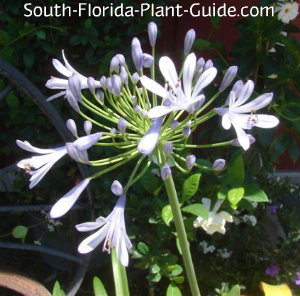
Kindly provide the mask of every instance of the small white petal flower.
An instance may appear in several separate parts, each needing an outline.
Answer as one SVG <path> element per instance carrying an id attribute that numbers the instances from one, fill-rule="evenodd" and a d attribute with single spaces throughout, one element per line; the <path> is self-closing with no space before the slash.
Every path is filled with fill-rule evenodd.
<path id="1" fill-rule="evenodd" d="M 52 149 L 43 149 L 32 146 L 29 142 L 17 140 L 16 143 L 21 149 L 41 155 L 34 156 L 30 158 L 24 159 L 18 162 L 17 166 L 23 169 L 31 175 L 29 187 L 31 189 L 38 184 L 55 163 L 60 159 L 67 154 L 76 161 L 79 161 L 84 163 L 88 163 L 87 149 L 94 145 L 101 137 L 101 133 L 96 133 L 88 136 L 83 137 L 79 138 L 72 143 L 68 143 L 64 146 Z"/>
<path id="2" fill-rule="evenodd" d="M 57 201 L 51 209 L 50 213 L 50 217 L 53 218 L 58 218 L 62 216 L 68 212 L 76 202 L 80 195 L 90 182 L 90 178 L 89 180 L 88 178 L 81 181 L 61 198 Z"/>
<path id="3" fill-rule="evenodd" d="M 150 78 L 143 76 L 140 79 L 143 86 L 155 94 L 161 97 L 165 100 L 164 105 L 157 106 L 149 110 L 148 115 L 149 118 L 155 118 L 163 116 L 172 112 L 173 111 L 184 110 L 192 114 L 195 110 L 194 106 L 197 102 L 198 109 L 203 103 L 205 98 L 201 91 L 210 84 L 217 74 L 216 68 L 212 67 L 203 72 L 198 78 L 194 87 L 192 85 L 196 72 L 196 57 L 194 53 L 192 53 L 187 56 L 183 66 L 183 89 L 182 87 L 173 61 L 167 57 L 162 57 L 159 62 L 160 70 L 165 80 L 169 86 L 169 91 Z"/>
<path id="4" fill-rule="evenodd" d="M 46 86 L 50 89 L 60 89 L 64 90 L 48 98 L 47 101 L 50 101 L 59 97 L 65 95 L 65 90 L 69 88 L 68 83 L 68 79 L 75 73 L 77 77 L 80 82 L 80 89 L 85 89 L 89 88 L 90 83 L 88 83 L 88 78 L 84 76 L 78 72 L 70 65 L 65 56 L 64 51 L 63 49 L 62 51 L 62 56 L 64 61 L 64 65 L 59 61 L 57 59 L 53 59 L 52 61 L 53 65 L 58 72 L 67 78 L 67 79 L 58 78 L 56 77 L 52 77 L 46 82 Z M 95 80 L 94 83 L 93 87 L 96 88 L 100 88 L 100 82 Z"/>
<path id="5" fill-rule="evenodd" d="M 250 79 L 238 92 L 230 91 L 230 97 L 228 101 L 228 108 L 215 108 L 215 110 L 222 118 L 222 125 L 224 129 L 229 129 L 232 125 L 236 132 L 238 140 L 243 149 L 246 150 L 250 147 L 250 139 L 243 129 L 251 129 L 255 126 L 263 128 L 272 128 L 278 125 L 279 121 L 276 117 L 272 115 L 256 114 L 256 111 L 266 106 L 271 102 L 273 95 L 272 93 L 267 93 L 260 96 L 249 103 L 242 105 L 247 101 L 251 95 L 254 88 L 254 84 Z"/>
<path id="6" fill-rule="evenodd" d="M 80 244 L 78 248 L 79 253 L 84 254 L 93 251 L 104 239 L 103 250 L 109 253 L 111 248 L 115 248 L 119 260 L 123 266 L 128 266 L 129 259 L 128 252 L 132 245 L 128 236 L 126 230 L 124 215 L 124 209 L 126 200 L 126 196 L 122 195 L 118 200 L 116 205 L 113 210 L 106 218 L 102 217 L 97 218 L 95 222 L 88 222 L 76 225 L 76 230 L 83 232 L 95 230 L 99 228 L 95 233 L 83 240 Z"/>
<path id="7" fill-rule="evenodd" d="M 149 129 L 146 133 L 141 139 L 138 144 L 138 149 L 140 153 L 147 155 L 151 154 L 153 150 L 154 150 L 156 146 L 158 141 L 163 120 L 162 116 L 158 118 L 154 119 Z"/>
<path id="8" fill-rule="evenodd" d="M 293 20 L 298 16 L 299 12 L 298 13 L 299 5 L 297 2 L 287 2 L 285 3 L 280 3 L 275 9 L 276 12 L 278 12 L 278 19 L 287 24 L 288 23 Z"/>
<path id="9" fill-rule="evenodd" d="M 222 233 L 220 234 L 225 234 L 226 230 L 225 227 L 226 222 L 233 222 L 233 217 L 228 213 L 224 211 L 218 212 L 217 212 L 223 202 L 223 201 L 219 200 L 217 201 L 212 210 L 211 209 L 211 200 L 207 198 L 203 198 L 202 201 L 203 205 L 206 207 L 209 212 L 209 215 L 207 220 L 205 220 L 201 217 L 197 217 L 197 218 L 194 222 L 194 226 L 195 228 L 202 227 L 205 231 L 206 233 L 211 235 L 217 232 Z"/>

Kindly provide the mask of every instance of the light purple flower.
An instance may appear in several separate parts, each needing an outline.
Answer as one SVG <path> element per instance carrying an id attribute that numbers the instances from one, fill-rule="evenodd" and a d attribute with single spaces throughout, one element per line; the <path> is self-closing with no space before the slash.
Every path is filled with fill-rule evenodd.
<path id="1" fill-rule="evenodd" d="M 265 273 L 265 274 L 271 277 L 275 277 L 278 273 L 280 269 L 278 266 L 273 263 L 272 263 L 266 268 Z"/>

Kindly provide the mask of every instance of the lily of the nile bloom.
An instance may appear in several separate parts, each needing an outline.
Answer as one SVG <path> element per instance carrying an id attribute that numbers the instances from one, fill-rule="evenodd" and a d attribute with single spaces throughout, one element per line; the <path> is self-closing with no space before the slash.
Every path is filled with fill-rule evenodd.
<path id="1" fill-rule="evenodd" d="M 79 85 L 81 89 L 94 88 L 98 88 L 101 86 L 100 82 L 95 80 L 91 77 L 87 78 L 74 69 L 69 63 L 66 58 L 63 49 L 62 51 L 62 55 L 64 62 L 64 66 L 60 61 L 56 59 L 52 59 L 53 65 L 57 71 L 61 74 L 66 77 L 66 79 L 54 77 L 52 77 L 46 82 L 46 86 L 50 89 L 57 89 L 61 91 L 56 94 L 49 97 L 46 101 L 50 101 L 59 97 L 67 95 L 70 96 L 66 91 L 70 89 L 70 83 L 69 79 L 73 76 L 74 78 L 75 76 L 78 81 L 77 85 Z M 75 97 L 77 95 L 72 92 Z M 71 83 L 72 85 L 72 80 Z"/>
<path id="2" fill-rule="evenodd" d="M 293 20 L 298 16 L 299 12 L 298 13 L 299 8 L 299 4 L 296 2 L 281 2 L 275 9 L 276 12 L 278 12 L 278 19 L 284 23 L 288 24 L 289 22 Z"/>
<path id="3" fill-rule="evenodd" d="M 211 207 L 211 200 L 207 198 L 203 198 L 202 201 L 203 204 L 209 212 L 209 215 L 207 220 L 206 220 L 201 217 L 197 217 L 197 218 L 194 222 L 194 226 L 195 228 L 202 227 L 205 231 L 207 234 L 211 235 L 217 232 L 222 233 L 220 234 L 225 234 L 226 231 L 225 226 L 226 222 L 233 222 L 233 218 L 229 213 L 224 211 L 218 212 L 219 209 L 223 202 L 222 200 L 218 200 L 214 206 L 212 210 Z"/>
<path id="4" fill-rule="evenodd" d="M 159 67 L 162 74 L 169 87 L 169 91 L 156 82 L 146 76 L 139 77 L 143 86 L 155 94 L 163 98 L 165 103 L 163 105 L 154 107 L 148 111 L 148 118 L 157 118 L 166 115 L 173 111 L 184 110 L 190 113 L 193 113 L 195 103 L 199 108 L 203 103 L 205 98 L 201 91 L 212 82 L 217 73 L 216 68 L 212 67 L 204 71 L 198 78 L 194 87 L 193 86 L 193 80 L 196 73 L 196 57 L 194 53 L 192 53 L 187 56 L 183 66 L 183 74 L 182 78 L 183 82 L 183 89 L 173 62 L 169 57 L 162 57 L 159 62 Z"/>
<path id="5" fill-rule="evenodd" d="M 128 251 L 132 246 L 132 245 L 126 231 L 124 215 L 124 209 L 126 200 L 126 196 L 122 194 L 119 198 L 113 210 L 106 218 L 101 216 L 97 218 L 95 222 L 88 222 L 76 225 L 76 229 L 81 232 L 93 231 L 94 230 L 99 229 L 93 234 L 88 237 L 81 242 L 78 248 L 78 251 L 83 254 L 88 253 L 92 251 L 104 240 L 104 242 L 102 250 L 110 253 L 110 248 L 115 248 L 117 256 L 119 260 L 123 266 L 128 266 L 129 257 L 128 255 Z"/>
<path id="6" fill-rule="evenodd" d="M 19 147 L 24 150 L 34 153 L 39 154 L 30 158 L 24 159 L 18 162 L 17 166 L 23 169 L 31 175 L 29 187 L 31 189 L 38 184 L 55 163 L 60 159 L 67 154 L 76 161 L 84 163 L 88 163 L 88 159 L 87 150 L 97 142 L 101 137 L 101 133 L 95 133 L 90 135 L 79 138 L 72 143 L 66 143 L 66 145 L 57 148 L 49 149 L 43 149 L 32 146 L 28 141 L 23 141 L 17 140 L 16 142 Z"/>
<path id="7" fill-rule="evenodd" d="M 275 116 L 271 115 L 260 114 L 256 114 L 256 111 L 265 107 L 271 102 L 273 97 L 273 93 L 267 93 L 262 95 L 258 97 L 254 100 L 246 104 L 244 104 L 250 97 L 253 91 L 254 87 L 253 81 L 249 80 L 242 88 L 239 92 L 231 91 L 227 108 L 215 108 L 215 110 L 222 118 L 222 125 L 224 129 L 230 129 L 231 125 L 233 126 L 236 132 L 238 140 L 243 149 L 246 150 L 250 147 L 250 140 L 248 136 L 244 130 L 250 130 L 253 126 L 264 128 L 272 128 L 278 125 L 279 121 Z"/>

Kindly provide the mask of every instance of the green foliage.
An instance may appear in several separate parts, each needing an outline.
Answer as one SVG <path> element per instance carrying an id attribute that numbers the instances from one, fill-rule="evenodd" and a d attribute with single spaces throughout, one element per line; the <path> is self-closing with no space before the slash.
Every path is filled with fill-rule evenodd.
<path id="1" fill-rule="evenodd" d="M 167 291 L 166 296 L 180 296 L 182 295 L 179 288 L 173 283 L 171 283 L 168 287 Z"/>
<path id="2" fill-rule="evenodd" d="M 173 214 L 171 208 L 171 206 L 169 205 L 165 205 L 167 206 L 164 206 L 162 210 L 162 214 L 161 215 L 164 222 L 167 226 L 169 226 L 171 221 L 173 220 Z"/>
<path id="3" fill-rule="evenodd" d="M 27 227 L 22 225 L 17 225 L 19 226 L 14 227 L 12 231 L 12 233 L 13 237 L 17 239 L 22 239 L 20 240 L 24 243 L 26 237 L 28 232 L 28 228 Z"/>
<path id="4" fill-rule="evenodd" d="M 64 296 L 66 295 L 62 289 L 61 290 L 60 285 L 58 281 L 56 281 L 53 288 L 52 295 L 53 296 Z"/>
<path id="5" fill-rule="evenodd" d="M 94 277 L 93 280 L 93 285 L 94 295 L 97 296 L 106 296 L 108 295 L 102 282 L 98 277 Z"/>
<path id="6" fill-rule="evenodd" d="M 192 175 L 186 179 L 183 185 L 182 192 L 182 201 L 184 202 L 188 200 L 193 197 L 196 193 L 198 189 L 201 176 L 201 174 L 199 173 Z"/>
<path id="7" fill-rule="evenodd" d="M 208 219 L 208 211 L 204 205 L 199 203 L 195 203 L 190 205 L 189 205 L 183 208 L 182 209 L 183 212 L 186 212 L 192 214 L 196 216 L 199 216 L 203 218 L 204 219 Z"/>

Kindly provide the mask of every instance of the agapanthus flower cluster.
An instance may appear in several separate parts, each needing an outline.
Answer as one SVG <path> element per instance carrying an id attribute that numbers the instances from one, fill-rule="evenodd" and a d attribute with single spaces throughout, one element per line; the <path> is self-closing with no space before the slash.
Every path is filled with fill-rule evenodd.
<path id="1" fill-rule="evenodd" d="M 188 32 L 184 41 L 184 59 L 182 68 L 168 56 L 163 56 L 156 60 L 155 49 L 158 29 L 153 21 L 148 25 L 149 40 L 153 52 L 146 53 L 137 37 L 133 38 L 131 45 L 131 55 L 135 69 L 129 69 L 126 59 L 123 54 L 117 54 L 112 58 L 108 75 L 98 78 L 85 76 L 73 68 L 62 51 L 63 63 L 56 59 L 52 60 L 53 66 L 64 78 L 52 77 L 46 82 L 46 87 L 59 91 L 48 98 L 48 102 L 61 97 L 65 98 L 74 111 L 83 118 L 85 135 L 79 137 L 76 123 L 71 119 L 66 122 L 67 127 L 75 138 L 74 141 L 56 148 L 46 149 L 38 148 L 25 141 L 17 140 L 18 147 L 35 155 L 20 161 L 17 165 L 30 175 L 30 188 L 36 186 L 59 159 L 67 155 L 75 161 L 97 168 L 97 172 L 81 181 L 55 203 L 50 212 L 52 218 L 59 218 L 68 212 L 91 181 L 130 162 L 135 165 L 124 187 L 115 180 L 112 185 L 112 192 L 118 197 L 115 208 L 106 218 L 101 216 L 93 222 L 88 222 L 75 226 L 80 231 L 97 231 L 79 244 L 79 252 L 86 253 L 92 250 L 104 240 L 103 251 L 109 251 L 113 246 L 122 265 L 128 265 L 128 250 L 131 244 L 125 228 L 124 211 L 128 189 L 150 169 L 156 168 L 163 181 L 167 180 L 175 168 L 186 174 L 195 167 L 214 172 L 223 170 L 226 164 L 224 159 L 216 159 L 212 166 L 204 166 L 197 163 L 197 156 L 186 152 L 189 148 L 198 149 L 227 146 L 241 146 L 246 151 L 255 140 L 251 134 L 246 133 L 254 127 L 271 128 L 278 124 L 278 119 L 272 115 L 256 114 L 256 111 L 268 105 L 272 100 L 272 93 L 264 94 L 253 100 L 250 99 L 254 89 L 254 84 L 250 79 L 245 83 L 238 79 L 229 90 L 239 70 L 236 66 L 229 67 L 225 74 L 214 96 L 207 96 L 206 89 L 217 81 L 218 71 L 211 60 L 206 61 L 191 51 L 196 34 L 193 28 Z M 234 127 L 237 137 L 224 142 L 195 145 L 190 143 L 193 134 L 199 125 L 210 119 L 217 115 L 222 116 L 222 125 L 225 130 Z M 209 234 L 216 232 L 225 233 L 225 222 L 232 222 L 232 216 L 223 211 L 217 212 L 222 204 L 218 201 L 214 208 L 210 210 L 210 200 L 204 198 L 203 202 L 210 212 L 209 220 L 205 221 L 197 219 L 194 226 L 201 227 Z M 117 152 L 115 156 L 99 159 L 89 159 L 88 150 L 93 149 L 96 153 L 105 147 L 114 147 Z M 226 91 L 230 94 L 222 106 L 212 106 L 213 102 Z M 155 74 L 155 67 L 157 63 L 163 79 L 158 81 Z"/>

